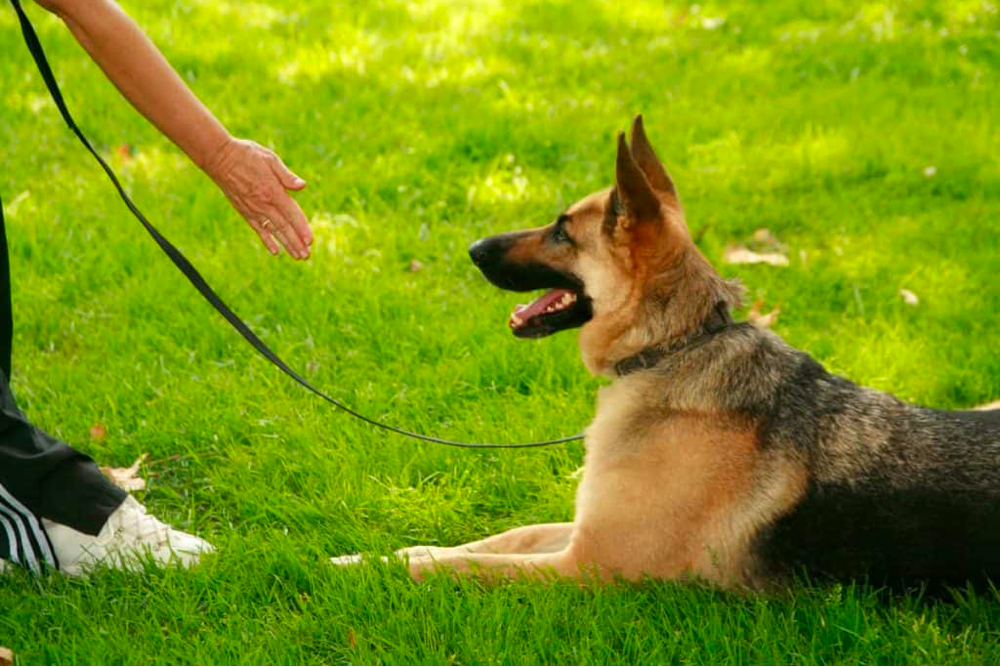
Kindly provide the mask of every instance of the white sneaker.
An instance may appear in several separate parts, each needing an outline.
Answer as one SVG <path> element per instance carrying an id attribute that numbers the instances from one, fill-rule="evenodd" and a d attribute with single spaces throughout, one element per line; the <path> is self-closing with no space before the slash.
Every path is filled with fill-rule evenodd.
<path id="1" fill-rule="evenodd" d="M 44 519 L 43 524 L 52 544 L 61 572 L 75 576 L 84 576 L 96 563 L 129 570 L 141 570 L 144 562 L 151 561 L 158 565 L 178 564 L 186 568 L 197 563 L 202 554 L 214 551 L 212 545 L 198 537 L 173 529 L 147 513 L 145 508 L 130 495 L 110 517 L 101 532 L 95 537 L 75 530 L 67 526 Z"/>

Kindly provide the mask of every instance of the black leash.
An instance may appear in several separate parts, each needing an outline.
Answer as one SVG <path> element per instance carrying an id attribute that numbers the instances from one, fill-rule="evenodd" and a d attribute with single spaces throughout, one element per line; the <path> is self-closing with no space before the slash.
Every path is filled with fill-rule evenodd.
<path id="1" fill-rule="evenodd" d="M 242 337 L 275 366 L 303 387 L 348 414 L 371 425 L 407 437 L 438 444 L 467 448 L 522 448 L 539 447 L 566 443 L 582 439 L 582 434 L 545 441 L 513 444 L 468 443 L 424 435 L 383 423 L 358 412 L 318 389 L 286 363 L 261 340 L 229 307 L 218 295 L 183 254 L 150 223 L 126 193 L 113 170 L 94 148 L 72 117 L 66 105 L 37 35 L 22 7 L 19 0 L 10 0 L 18 16 L 26 44 L 63 119 L 84 146 L 94 157 L 113 184 L 124 203 L 175 265 L 199 292 L 231 325 Z"/>

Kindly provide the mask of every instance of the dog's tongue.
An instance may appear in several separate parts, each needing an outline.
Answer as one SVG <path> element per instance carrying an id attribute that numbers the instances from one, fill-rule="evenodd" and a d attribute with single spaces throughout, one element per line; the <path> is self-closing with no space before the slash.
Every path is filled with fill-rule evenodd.
<path id="1" fill-rule="evenodd" d="M 532 318 L 546 312 L 550 307 L 554 307 L 561 304 L 567 296 L 574 296 L 571 291 L 564 289 L 554 289 L 531 302 L 529 305 L 518 305 L 511 316 L 509 324 L 513 328 L 517 328 L 528 322 Z"/>

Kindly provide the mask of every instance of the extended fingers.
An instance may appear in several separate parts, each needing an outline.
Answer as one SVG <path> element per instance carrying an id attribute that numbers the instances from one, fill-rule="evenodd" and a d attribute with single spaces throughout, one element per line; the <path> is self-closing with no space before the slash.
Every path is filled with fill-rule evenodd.
<path id="1" fill-rule="evenodd" d="M 280 252 L 280 247 L 271 232 L 273 225 L 272 221 L 266 217 L 260 217 L 255 221 L 251 215 L 250 223 L 253 228 L 261 239 L 265 246 L 272 255 L 278 255 Z"/>
<path id="2" fill-rule="evenodd" d="M 281 189 L 275 192 L 271 204 L 281 218 L 277 221 L 279 238 L 292 255 L 300 260 L 309 257 L 309 246 L 314 240 L 306 217 L 298 203 L 287 193 L 287 189 L 300 190 L 306 186 L 305 181 L 293 173 L 274 152 L 269 151 L 266 161 Z"/>
<path id="3" fill-rule="evenodd" d="M 307 219 L 299 204 L 291 197 L 285 194 L 278 206 L 290 224 L 294 232 L 305 246 L 311 245 L 313 241 L 313 236 Z"/>
<path id="4" fill-rule="evenodd" d="M 267 230 L 280 241 L 290 255 L 298 259 L 306 259 L 309 255 L 308 246 L 300 237 L 293 223 L 279 206 L 272 204 L 264 209 L 271 223 Z"/>
<path id="5" fill-rule="evenodd" d="M 313 238 L 308 221 L 300 206 L 287 192 L 282 192 L 277 201 L 273 202 L 280 210 L 298 237 L 305 246 L 312 245 Z M 305 181 L 291 172 L 276 154 L 272 154 L 272 158 L 269 163 L 274 174 L 285 189 L 301 190 L 305 185 Z"/>

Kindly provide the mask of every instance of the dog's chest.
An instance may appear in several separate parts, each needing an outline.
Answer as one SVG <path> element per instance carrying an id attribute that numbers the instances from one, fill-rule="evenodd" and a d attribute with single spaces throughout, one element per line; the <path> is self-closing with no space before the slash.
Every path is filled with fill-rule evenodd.
<path id="1" fill-rule="evenodd" d="M 587 434 L 587 460 L 583 479 L 578 491 L 576 519 L 590 548 L 600 551 L 601 560 L 619 561 L 624 573 L 636 568 L 646 574 L 671 577 L 693 574 L 727 586 L 742 580 L 748 568 L 749 548 L 757 531 L 799 498 L 803 484 L 801 470 L 775 462 L 759 451 L 755 428 L 714 411 L 677 410 L 653 400 L 649 382 L 615 384 L 601 391 L 597 414 Z"/>
<path id="2" fill-rule="evenodd" d="M 706 551 L 725 541 L 726 510 L 745 486 L 744 471 L 752 465 L 753 448 L 730 433 L 721 435 L 703 416 L 676 413 L 651 401 L 647 382 L 621 382 L 601 390 L 597 415 L 587 433 L 586 467 L 577 496 L 576 519 L 584 545 L 594 560 L 614 563 L 622 574 L 641 572 L 657 576 L 678 576 L 686 572 L 704 570 L 711 558 Z"/>

